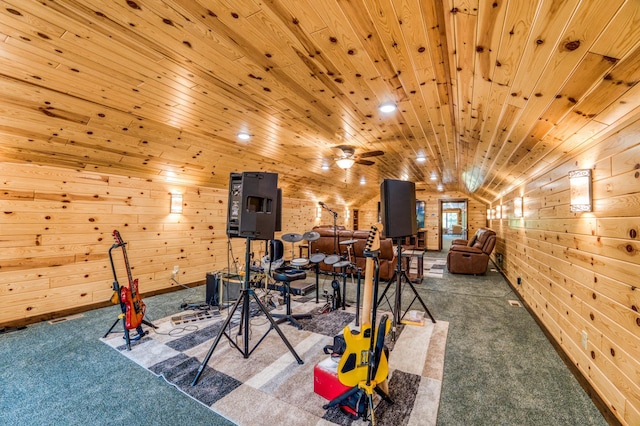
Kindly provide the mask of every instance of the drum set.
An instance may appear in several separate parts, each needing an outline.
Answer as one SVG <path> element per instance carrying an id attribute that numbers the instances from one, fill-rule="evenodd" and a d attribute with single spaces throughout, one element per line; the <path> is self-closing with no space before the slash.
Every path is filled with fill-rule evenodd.
<path id="1" fill-rule="evenodd" d="M 324 295 L 326 302 L 322 311 L 324 313 L 341 308 L 344 310 L 347 306 L 344 296 L 346 292 L 347 276 L 353 277 L 356 271 L 358 274 L 358 283 L 360 280 L 360 272 L 352 261 L 352 255 L 353 245 L 358 241 L 353 239 L 340 242 L 339 245 L 347 245 L 347 259 L 337 254 L 326 255 L 325 253 L 309 253 L 309 258 L 299 257 L 295 258 L 295 244 L 304 240 L 308 243 L 318 240 L 320 237 L 320 233 L 314 231 L 310 231 L 303 234 L 293 233 L 288 233 L 281 236 L 282 240 L 291 244 L 291 258 L 290 265 L 296 268 L 305 269 L 311 266 L 315 269 L 316 281 L 315 279 L 316 299 L 316 303 L 319 303 L 319 285 L 320 263 L 332 266 L 333 271 L 329 273 L 334 277 L 331 282 L 332 294 L 325 290 Z M 342 290 L 340 287 L 340 283 L 339 278 L 342 278 Z"/>

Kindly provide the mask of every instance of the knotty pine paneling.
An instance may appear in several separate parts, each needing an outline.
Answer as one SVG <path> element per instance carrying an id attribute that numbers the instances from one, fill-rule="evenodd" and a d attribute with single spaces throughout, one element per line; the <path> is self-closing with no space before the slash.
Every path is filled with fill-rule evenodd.
<path id="1" fill-rule="evenodd" d="M 142 179 L 37 166 L 0 163 L 2 190 L 0 197 L 0 296 L 1 301 L 0 324 L 23 323 L 55 316 L 62 312 L 75 309 L 87 309 L 107 302 L 111 298 L 113 277 L 107 252 L 113 243 L 112 232 L 117 228 L 125 242 L 133 277 L 138 278 L 141 294 L 177 286 L 170 280 L 174 265 L 180 267 L 177 279 L 182 284 L 203 283 L 207 272 L 224 269 L 228 264 L 226 224 L 228 194 L 226 190 L 163 183 Z M 283 199 L 283 231 L 275 236 L 291 232 L 302 234 L 321 222 L 329 223 L 329 213 L 317 218 L 317 203 L 288 198 L 285 192 Z M 183 215 L 169 214 L 170 194 L 173 190 L 183 193 Z M 119 281 L 124 285 L 127 281 L 121 248 L 112 251 Z M 245 239 L 230 239 L 234 257 L 243 265 L 245 257 Z M 264 255 L 264 242 L 253 241 L 254 261 Z M 285 243 L 285 257 L 291 259 L 291 244 Z"/>
<path id="2" fill-rule="evenodd" d="M 490 225 L 499 234 L 493 257 L 497 262 L 496 254 L 502 253 L 503 260 L 499 267 L 534 313 L 620 421 L 628 425 L 640 424 L 640 361 L 637 355 L 640 351 L 640 290 L 637 279 L 640 274 L 640 160 L 640 136 L 636 122 L 600 141 L 577 156 L 518 187 L 493 203 L 505 205 L 507 214 L 503 220 L 491 220 Z M 595 168 L 593 180 L 594 212 L 574 214 L 570 212 L 570 191 L 567 171 L 579 168 Z M 524 196 L 524 218 L 513 217 L 513 197 Z M 582 342 L 583 331 L 587 334 L 586 348 Z"/>
<path id="3" fill-rule="evenodd" d="M 427 231 L 427 250 L 431 250 L 440 251 L 439 240 L 440 227 L 439 204 L 440 200 L 444 201 L 455 198 L 456 199 L 464 198 L 468 199 L 468 207 L 467 218 L 469 235 L 473 235 L 479 227 L 487 226 L 486 215 L 487 208 L 485 204 L 465 194 L 457 192 L 433 193 L 420 191 L 415 193 L 417 201 L 425 201 L 425 226 L 423 229 Z M 377 197 L 360 206 L 360 229 L 368 230 L 369 226 L 377 222 L 379 197 Z"/>

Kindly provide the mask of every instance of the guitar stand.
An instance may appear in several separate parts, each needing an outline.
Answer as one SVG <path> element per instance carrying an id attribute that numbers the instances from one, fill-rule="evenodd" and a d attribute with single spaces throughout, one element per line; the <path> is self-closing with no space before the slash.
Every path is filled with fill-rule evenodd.
<path id="1" fill-rule="evenodd" d="M 139 325 L 136 329 L 137 335 L 133 337 L 130 337 L 129 329 L 126 328 L 125 316 L 124 311 L 122 314 L 118 315 L 118 317 L 113 324 L 105 334 L 102 338 L 106 338 L 112 331 L 120 320 L 122 319 L 124 332 L 124 337 L 127 346 L 127 350 L 131 350 L 131 342 L 138 341 L 150 332 L 142 330 L 142 325 Z M 155 329 L 158 327 L 148 321 L 143 319 L 142 323 Z"/>
<path id="2" fill-rule="evenodd" d="M 394 306 L 392 306 L 387 297 L 386 299 L 393 314 L 392 327 L 392 340 L 396 341 L 396 329 L 408 311 L 415 301 L 417 299 L 431 319 L 434 324 L 436 321 L 425 304 L 411 281 L 402 267 L 402 252 L 401 239 L 397 239 L 397 266 L 392 277 L 388 282 L 382 294 L 377 302 L 378 306 L 384 297 L 395 279 L 396 285 L 396 289 Z M 414 293 L 414 297 L 405 311 L 405 313 L 401 315 L 402 302 L 401 297 L 402 281 L 404 280 L 408 284 Z"/>
<path id="3" fill-rule="evenodd" d="M 121 295 L 121 287 L 118 281 L 112 254 L 112 250 L 120 247 L 124 247 L 124 243 L 122 244 L 116 244 L 112 245 L 108 252 L 112 270 L 114 277 L 114 281 L 112 286 L 114 291 L 117 295 L 118 304 L 121 306 L 121 312 L 117 318 L 102 338 L 106 338 L 112 331 L 120 320 L 122 320 L 124 334 L 124 338 L 126 342 L 127 350 L 131 351 L 131 342 L 139 340 L 143 337 L 148 334 L 148 331 L 143 331 L 142 324 L 144 324 L 155 329 L 159 328 L 143 318 L 141 324 L 135 328 L 137 335 L 132 338 L 126 325 L 126 305 L 122 302 Z"/>
<path id="4" fill-rule="evenodd" d="M 247 268 L 243 287 L 237 300 L 233 306 L 228 312 L 227 318 L 223 324 L 206 356 L 201 364 L 190 386 L 195 386 L 198 382 L 203 371 L 210 359 L 223 334 L 235 348 L 242 354 L 245 359 L 249 357 L 253 352 L 266 337 L 273 328 L 278 334 L 296 360 L 299 365 L 304 363 L 286 338 L 269 312 L 260 301 L 255 292 L 249 285 L 250 279 L 250 268 Z M 260 310 L 264 313 L 271 324 L 271 326 L 253 347 L 249 350 L 249 337 L 250 333 L 248 329 L 250 324 L 250 297 L 252 297 Z M 240 348 L 225 330 L 230 324 L 232 317 L 239 306 L 242 301 L 242 309 L 238 335 L 242 335 L 244 327 L 243 343 L 245 348 Z M 251 237 L 247 237 L 246 242 L 246 265 L 250 264 L 251 246 L 250 248 Z"/>
<path id="5" fill-rule="evenodd" d="M 377 289 L 378 291 L 379 261 L 378 262 L 379 251 L 376 250 L 365 254 L 368 257 L 372 257 L 375 263 L 373 293 L 373 300 L 369 349 L 369 357 L 367 369 L 367 378 L 343 394 L 333 399 L 327 404 L 323 406 L 324 410 L 330 408 L 345 402 L 360 390 L 367 395 L 368 401 L 368 409 L 363 416 L 364 420 L 371 419 L 371 423 L 375 426 L 375 408 L 373 404 L 373 392 L 377 393 L 382 399 L 390 404 L 394 404 L 394 402 L 388 394 L 375 381 L 379 358 L 384 350 L 384 328 L 386 328 L 386 316 L 383 317 L 385 324 L 381 325 L 376 336 Z"/>

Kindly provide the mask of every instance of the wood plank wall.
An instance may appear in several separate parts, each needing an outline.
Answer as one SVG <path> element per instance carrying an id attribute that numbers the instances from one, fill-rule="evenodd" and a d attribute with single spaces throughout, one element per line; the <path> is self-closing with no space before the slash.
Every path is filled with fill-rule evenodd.
<path id="1" fill-rule="evenodd" d="M 503 204 L 507 218 L 491 221 L 491 226 L 498 232 L 498 241 L 493 256 L 495 262 L 499 253 L 503 255 L 503 263 L 498 265 L 523 299 L 623 424 L 640 425 L 640 283 L 638 279 L 640 275 L 640 122 L 636 122 L 592 146 L 581 154 L 508 194 L 492 205 Z M 583 168 L 592 168 L 594 207 L 593 213 L 571 213 L 568 171 Z M 524 218 L 514 218 L 513 201 L 516 196 L 524 196 Z"/>
<path id="2" fill-rule="evenodd" d="M 473 235 L 478 228 L 487 226 L 486 212 L 487 206 L 482 202 L 475 199 L 466 194 L 458 192 L 416 192 L 416 200 L 425 201 L 425 226 L 424 228 L 427 232 L 427 250 L 432 250 L 436 251 L 440 250 L 439 245 L 440 219 L 439 204 L 440 200 L 445 201 L 451 199 L 468 199 L 468 223 L 469 235 Z M 379 196 L 362 205 L 359 209 L 360 219 L 360 229 L 368 230 L 370 225 L 377 222 Z"/>
<path id="3" fill-rule="evenodd" d="M 228 240 L 226 234 L 228 190 L 186 186 L 104 174 L 81 172 L 56 168 L 0 163 L 2 186 L 0 200 L 0 325 L 26 323 L 57 316 L 61 313 L 106 302 L 111 298 L 113 277 L 107 252 L 114 242 L 112 232 L 116 228 L 126 242 L 133 277 L 139 279 L 142 294 L 177 286 L 170 280 L 174 266 L 179 266 L 178 281 L 183 284 L 204 282 L 207 273 L 227 267 Z M 317 215 L 316 203 L 290 199 L 283 194 L 283 232 L 303 233 L 327 218 Z M 184 214 L 169 214 L 170 194 L 174 191 L 183 193 Z M 245 239 L 232 238 L 233 257 L 244 263 Z M 113 251 L 120 283 L 127 283 L 121 249 Z M 252 247 L 257 259 L 262 255 L 264 244 L 254 240 Z M 291 258 L 290 244 L 286 244 L 285 257 Z"/>

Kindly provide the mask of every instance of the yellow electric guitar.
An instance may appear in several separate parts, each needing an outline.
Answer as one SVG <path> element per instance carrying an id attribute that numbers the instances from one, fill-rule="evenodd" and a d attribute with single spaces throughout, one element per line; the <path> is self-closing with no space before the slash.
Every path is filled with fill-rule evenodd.
<path id="1" fill-rule="evenodd" d="M 385 315 L 382 320 L 380 326 L 385 330 L 372 333 L 371 315 L 373 303 L 373 281 L 375 269 L 373 256 L 366 257 L 362 318 L 362 324 L 359 332 L 352 332 L 347 325 L 344 330 L 344 337 L 346 345 L 346 349 L 341 358 L 338 365 L 338 377 L 341 383 L 347 386 L 359 386 L 370 393 L 375 386 L 384 382 L 388 375 L 388 361 L 385 353 L 382 349 L 384 338 L 391 326 Z M 380 233 L 382 229 L 382 224 L 378 223 L 371 227 L 364 250 L 365 254 L 380 249 Z M 373 376 L 368 378 L 369 371 L 373 371 Z M 375 364 L 369 369 L 371 363 Z"/>

